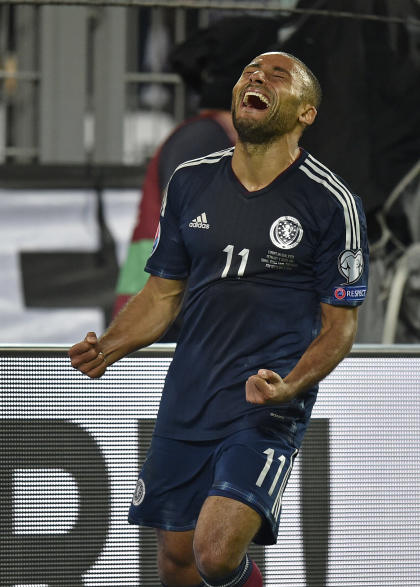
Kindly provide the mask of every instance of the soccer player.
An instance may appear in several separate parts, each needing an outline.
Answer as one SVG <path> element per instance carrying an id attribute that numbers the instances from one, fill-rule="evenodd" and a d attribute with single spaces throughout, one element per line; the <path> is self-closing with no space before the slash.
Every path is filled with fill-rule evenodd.
<path id="1" fill-rule="evenodd" d="M 173 174 L 165 194 L 153 250 L 145 268 L 151 275 L 142 291 L 131 300 L 99 340 L 93 332 L 69 350 L 73 366 L 92 378 L 100 377 L 111 364 L 131 352 L 157 341 L 176 317 L 187 287 L 188 295 L 183 326 L 165 384 L 152 443 L 137 484 L 129 514 L 129 522 L 157 528 L 159 550 L 158 561 L 162 584 L 170 587 L 263 585 L 260 572 L 246 554 L 250 541 L 268 545 L 276 542 L 283 493 L 315 402 L 318 384 L 350 351 L 357 327 L 357 309 L 366 293 L 368 259 L 365 220 L 360 201 L 338 177 L 298 145 L 302 132 L 314 122 L 320 100 L 319 84 L 312 72 L 294 56 L 274 51 L 257 56 L 244 70 L 233 90 L 232 116 L 239 139 L 235 147 L 181 164 Z"/>

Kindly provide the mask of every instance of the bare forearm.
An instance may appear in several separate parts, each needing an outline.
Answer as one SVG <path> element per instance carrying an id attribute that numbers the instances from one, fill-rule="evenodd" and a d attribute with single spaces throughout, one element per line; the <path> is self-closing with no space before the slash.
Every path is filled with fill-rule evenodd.
<path id="1" fill-rule="evenodd" d="M 182 280 L 172 280 L 151 276 L 142 291 L 133 298 L 119 314 L 102 337 L 98 340 L 95 332 L 88 332 L 84 340 L 72 346 L 68 352 L 73 367 L 91 378 L 99 378 L 104 374 L 108 366 L 135 350 L 155 342 L 166 330 L 176 317 L 181 307 L 186 282 Z"/>
<path id="2" fill-rule="evenodd" d="M 321 332 L 319 336 L 314 340 L 304 353 L 299 361 L 289 374 L 284 378 L 284 382 L 288 384 L 293 392 L 293 396 L 297 395 L 301 392 L 313 386 L 327 376 L 345 357 L 349 352 L 353 344 L 356 330 L 355 328 L 347 327 L 337 337 L 337 332 L 332 329 L 328 329 Z"/>
<path id="3" fill-rule="evenodd" d="M 320 334 L 309 346 L 296 365 L 284 379 L 276 372 L 262 368 L 255 374 L 249 377 L 246 384 L 246 398 L 250 403 L 261 404 L 277 404 L 291 401 L 303 391 L 313 386 L 329 374 L 349 352 L 353 343 L 357 327 L 357 308 L 336 307 L 321 303 L 322 327 Z"/>
<path id="4" fill-rule="evenodd" d="M 111 364 L 137 349 L 145 347 L 155 342 L 162 336 L 178 314 L 182 301 L 184 285 L 181 281 L 173 284 L 179 283 L 179 287 L 169 292 L 156 288 L 152 278 L 141 292 L 134 296 L 117 316 L 100 340 L 100 347 L 106 357 L 107 362 Z"/>

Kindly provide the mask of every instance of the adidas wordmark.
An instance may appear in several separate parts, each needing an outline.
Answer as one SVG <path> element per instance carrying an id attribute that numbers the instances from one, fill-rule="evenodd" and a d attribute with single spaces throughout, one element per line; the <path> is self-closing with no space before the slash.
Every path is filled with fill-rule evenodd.
<path id="1" fill-rule="evenodd" d="M 189 227 L 207 229 L 211 228 L 207 221 L 207 217 L 205 212 L 204 212 L 192 220 L 189 224 Z"/>

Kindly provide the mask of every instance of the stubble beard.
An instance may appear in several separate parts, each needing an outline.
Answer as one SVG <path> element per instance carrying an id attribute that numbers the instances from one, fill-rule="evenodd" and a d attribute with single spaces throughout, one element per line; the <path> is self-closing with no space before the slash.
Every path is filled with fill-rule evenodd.
<path id="1" fill-rule="evenodd" d="M 238 134 L 239 139 L 244 143 L 254 144 L 256 145 L 269 144 L 284 135 L 292 131 L 296 124 L 296 111 L 297 101 L 281 105 L 273 115 L 269 115 L 264 120 L 255 120 L 238 117 L 236 113 L 236 108 L 233 106 L 232 115 L 233 124 Z"/>

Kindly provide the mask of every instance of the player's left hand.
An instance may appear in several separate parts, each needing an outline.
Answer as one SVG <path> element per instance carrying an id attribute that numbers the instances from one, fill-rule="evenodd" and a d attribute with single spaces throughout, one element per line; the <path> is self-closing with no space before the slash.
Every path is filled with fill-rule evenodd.
<path id="1" fill-rule="evenodd" d="M 284 403 L 290 401 L 294 395 L 290 385 L 285 382 L 276 372 L 265 369 L 260 369 L 257 374 L 249 377 L 246 383 L 246 401 L 257 404 L 267 404 Z"/>

